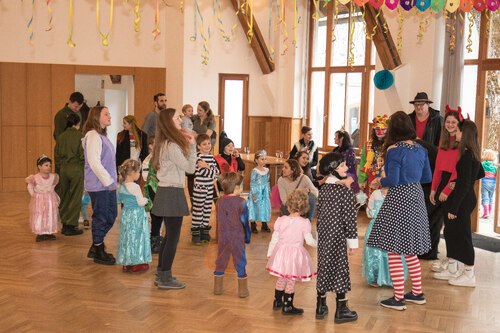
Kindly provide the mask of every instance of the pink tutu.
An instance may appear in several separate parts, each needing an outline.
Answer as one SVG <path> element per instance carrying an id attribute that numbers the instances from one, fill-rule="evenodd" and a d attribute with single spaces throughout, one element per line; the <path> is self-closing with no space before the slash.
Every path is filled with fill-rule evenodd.
<path id="1" fill-rule="evenodd" d="M 58 182 L 58 176 L 53 174 L 47 179 L 42 178 L 39 174 L 27 178 L 29 192 L 32 195 L 29 208 L 30 208 L 30 221 L 32 232 L 38 235 L 45 234 L 51 234 L 56 233 L 61 230 L 59 212 L 58 208 L 60 200 L 58 196 L 54 191 L 54 187 Z"/>
<path id="2" fill-rule="evenodd" d="M 269 259 L 266 268 L 272 275 L 295 280 L 310 281 L 312 277 L 316 275 L 312 267 L 312 261 L 308 252 L 303 246 L 297 246 L 285 244 L 280 244 L 278 243 L 272 255 Z"/>

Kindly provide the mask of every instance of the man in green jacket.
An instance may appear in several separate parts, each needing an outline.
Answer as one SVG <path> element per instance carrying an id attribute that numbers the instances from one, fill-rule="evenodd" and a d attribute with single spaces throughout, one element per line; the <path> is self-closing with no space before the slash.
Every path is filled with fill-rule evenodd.
<path id="1" fill-rule="evenodd" d="M 69 100 L 63 108 L 59 111 L 57 113 L 54 119 L 54 131 L 53 135 L 55 140 L 57 140 L 58 136 L 65 130 L 66 126 L 67 119 L 70 114 L 74 113 L 78 114 L 81 121 L 82 117 L 80 110 L 84 102 L 84 97 L 82 93 L 78 92 L 74 92 L 70 95 Z"/>

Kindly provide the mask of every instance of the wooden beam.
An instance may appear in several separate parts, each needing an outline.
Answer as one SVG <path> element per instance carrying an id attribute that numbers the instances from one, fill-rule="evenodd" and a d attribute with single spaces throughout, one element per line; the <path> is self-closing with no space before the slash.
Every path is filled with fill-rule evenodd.
<path id="1" fill-rule="evenodd" d="M 271 58 L 268 48 L 257 23 L 255 19 L 252 14 L 253 26 L 252 28 L 253 32 L 253 37 L 251 40 L 250 45 L 256 57 L 258 63 L 261 69 L 264 74 L 268 74 L 274 71 L 275 67 L 274 63 Z M 249 15 L 238 8 L 238 0 L 231 0 L 231 4 L 232 3 L 245 34 L 246 36 L 250 28 L 247 21 L 251 21 Z"/>
<path id="2" fill-rule="evenodd" d="M 385 31 L 384 26 L 387 24 L 382 10 L 379 10 L 369 5 L 361 6 L 361 10 L 365 13 L 364 15 L 366 24 L 366 28 L 369 34 L 371 34 L 375 26 L 377 26 L 373 40 L 377 50 L 377 52 L 384 68 L 390 70 L 394 69 L 402 64 L 399 53 L 389 30 Z"/>

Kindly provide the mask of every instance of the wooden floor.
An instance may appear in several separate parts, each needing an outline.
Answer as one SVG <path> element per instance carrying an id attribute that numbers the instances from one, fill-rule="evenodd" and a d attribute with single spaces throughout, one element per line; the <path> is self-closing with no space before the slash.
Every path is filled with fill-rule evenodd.
<path id="1" fill-rule="evenodd" d="M 500 254 L 476 250 L 477 288 L 452 287 L 445 282 L 432 279 L 428 262 L 422 262 L 424 291 L 429 302 L 424 306 L 409 304 L 406 311 L 400 312 L 379 307 L 378 300 L 392 296 L 392 290 L 388 288 L 374 288 L 367 285 L 361 275 L 362 250 L 358 251 L 351 259 L 351 275 L 353 290 L 348 294 L 351 309 L 358 311 L 359 318 L 357 322 L 338 325 L 333 323 L 334 295 L 327 296 L 330 312 L 328 319 L 321 321 L 315 320 L 315 281 L 296 284 L 296 305 L 305 309 L 304 316 L 286 317 L 272 310 L 275 279 L 264 270 L 270 234 L 259 233 L 252 238 L 252 242 L 247 248 L 250 297 L 243 299 L 237 298 L 237 279 L 233 270 L 226 274 L 224 296 L 213 296 L 213 266 L 216 249 L 215 242 L 198 248 L 190 244 L 189 228 L 190 218 L 186 218 L 173 269 L 175 275 L 187 284 L 187 289 L 175 291 L 159 291 L 153 284 L 154 270 L 138 275 L 123 274 L 120 266 L 101 266 L 86 259 L 86 253 L 91 242 L 90 230 L 77 237 L 56 236 L 58 241 L 35 243 L 35 235 L 31 234 L 28 222 L 28 195 L 24 193 L 0 194 L 0 240 L 1 258 L 0 289 L 0 332 L 277 332 L 500 332 Z M 105 241 L 109 250 L 116 255 L 118 221 Z M 359 233 L 363 236 L 368 219 L 359 217 Z M 316 251 L 310 250 L 314 260 Z"/>

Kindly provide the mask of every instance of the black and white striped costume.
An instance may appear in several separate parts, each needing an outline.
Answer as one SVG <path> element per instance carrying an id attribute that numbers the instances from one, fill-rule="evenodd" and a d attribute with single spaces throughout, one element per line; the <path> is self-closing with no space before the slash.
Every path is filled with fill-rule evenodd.
<path id="1" fill-rule="evenodd" d="M 214 185 L 214 180 L 220 173 L 213 155 L 205 155 L 198 153 L 198 160 L 203 160 L 208 164 L 209 168 L 202 168 L 196 167 L 193 194 L 192 228 L 208 227 L 211 214 Z"/>

